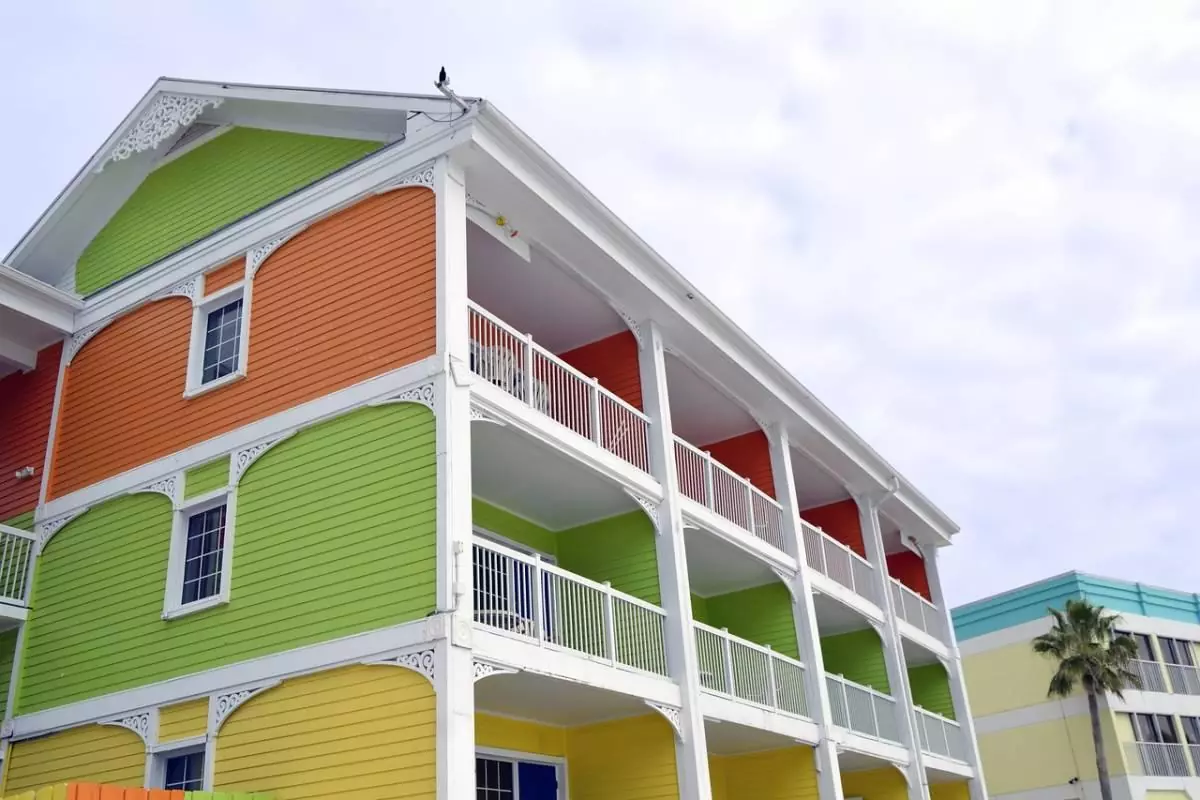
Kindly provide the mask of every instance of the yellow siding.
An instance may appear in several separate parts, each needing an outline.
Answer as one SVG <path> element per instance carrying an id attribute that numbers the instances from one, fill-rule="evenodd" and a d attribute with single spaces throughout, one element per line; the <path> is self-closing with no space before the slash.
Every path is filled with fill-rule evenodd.
<path id="1" fill-rule="evenodd" d="M 674 734 L 669 724 L 660 716 L 656 714 L 571 729 L 567 730 L 569 790 L 572 800 L 677 800 L 679 794 L 676 771 Z"/>
<path id="2" fill-rule="evenodd" d="M 727 769 L 729 757 L 710 755 L 708 761 L 712 794 L 712 800 L 729 800 L 727 789 L 728 781 L 727 777 L 728 773 Z"/>
<path id="3" fill-rule="evenodd" d="M 815 800 L 819 797 L 813 750 L 807 747 L 795 747 L 777 750 L 725 758 L 725 797 L 730 800 Z"/>
<path id="4" fill-rule="evenodd" d="M 164 742 L 205 735 L 207 729 L 207 723 L 209 700 L 204 698 L 162 708 L 159 712 L 159 741 Z"/>
<path id="5" fill-rule="evenodd" d="M 566 746 L 566 730 L 562 728 L 529 721 L 519 720 L 485 714 L 475 714 L 475 737 L 477 747 L 501 749 L 553 757 L 565 757 L 567 753 Z"/>
<path id="6" fill-rule="evenodd" d="M 1175 791 L 1157 790 L 1147 790 L 1145 794 L 1145 800 L 1193 800 L 1186 791 L 1180 790 Z"/>
<path id="7" fill-rule="evenodd" d="M 144 781 L 145 753 L 142 740 L 130 730 L 114 726 L 89 725 L 42 737 L 13 743 L 3 793 L 14 794 L 66 782 L 92 782 L 141 787 Z"/>
<path id="8" fill-rule="evenodd" d="M 969 789 L 968 784 L 964 781 L 954 781 L 956 782 L 938 783 L 930 784 L 930 790 L 931 800 L 969 800 Z"/>
<path id="9" fill-rule="evenodd" d="M 888 768 L 857 772 L 842 772 L 843 792 L 845 796 L 861 797 L 865 800 L 907 800 L 907 786 L 904 776 L 897 768 Z"/>
<path id="10" fill-rule="evenodd" d="M 973 716 L 977 718 L 1047 702 L 1047 690 L 1055 667 L 1051 660 L 1034 654 L 1026 641 L 965 657 L 961 661 Z"/>
<path id="11" fill-rule="evenodd" d="M 217 791 L 270 791 L 277 800 L 352 796 L 357 800 L 433 799 L 436 794 L 436 708 L 433 688 L 423 676 L 406 669 L 390 666 L 353 666 L 292 679 L 249 700 L 224 723 L 216 741 L 215 784 Z"/>
<path id="12" fill-rule="evenodd" d="M 1086 714 L 980 735 L 978 741 L 989 792 L 998 795 L 1064 785 L 1076 776 L 1083 780 L 1094 780 L 1097 776 L 1089 717 Z M 1105 715 L 1102 719 L 1110 772 L 1113 776 L 1126 774 L 1118 742 L 1118 734 L 1111 715 Z"/>

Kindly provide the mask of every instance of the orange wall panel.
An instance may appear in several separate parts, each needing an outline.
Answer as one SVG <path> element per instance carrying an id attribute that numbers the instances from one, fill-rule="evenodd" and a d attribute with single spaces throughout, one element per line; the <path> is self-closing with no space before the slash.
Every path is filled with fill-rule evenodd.
<path id="1" fill-rule="evenodd" d="M 740 476 L 748 478 L 755 487 L 772 498 L 776 497 L 768 441 L 765 434 L 761 430 L 757 430 L 703 446 L 699 449 L 710 451 L 712 456 Z"/>
<path id="2" fill-rule="evenodd" d="M 925 564 L 920 556 L 908 550 L 886 555 L 886 563 L 888 574 L 926 599 L 932 601 Z"/>
<path id="3" fill-rule="evenodd" d="M 101 331 L 78 353 L 67 372 L 49 496 L 58 497 L 219 434 L 435 354 L 435 221 L 433 192 L 415 187 L 374 197 L 316 223 L 284 245 L 263 264 L 254 280 L 250 317 L 250 343 L 246 378 L 190 399 L 184 398 L 192 309 L 184 298 L 168 298 L 137 309 Z"/>
<path id="4" fill-rule="evenodd" d="M 625 331 L 557 355 L 563 360 L 589 377 L 596 378 L 601 385 L 637 409 L 642 410 L 642 394 L 640 380 L 639 353 L 637 342 L 631 331 Z"/>
<path id="5" fill-rule="evenodd" d="M 45 454 L 48 440 L 62 344 L 58 343 L 38 352 L 35 369 L 27 373 L 16 372 L 0 379 L 0 522 L 34 509 L 37 505 Z M 30 478 L 18 480 L 14 472 L 27 466 L 35 466 L 36 474 Z"/>
<path id="6" fill-rule="evenodd" d="M 866 554 L 860 523 L 858 508 L 854 500 L 848 499 L 839 502 L 800 511 L 800 516 L 809 523 L 821 528 L 834 539 L 848 546 L 855 552 L 865 558 Z"/>
<path id="7" fill-rule="evenodd" d="M 241 281 L 245 274 L 245 263 L 244 258 L 239 258 L 233 262 L 217 268 L 205 274 L 204 281 L 204 294 L 208 295 Z"/>

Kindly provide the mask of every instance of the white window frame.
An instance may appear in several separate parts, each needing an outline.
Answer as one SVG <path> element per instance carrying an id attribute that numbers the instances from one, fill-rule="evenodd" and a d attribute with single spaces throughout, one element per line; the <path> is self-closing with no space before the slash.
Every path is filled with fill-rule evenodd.
<path id="1" fill-rule="evenodd" d="M 251 294 L 251 282 L 245 279 L 206 296 L 194 306 L 184 398 L 191 398 L 216 389 L 245 377 L 247 372 Z M 205 383 L 201 382 L 204 358 L 204 344 L 209 314 L 238 299 L 242 301 L 239 334 L 238 367 L 234 372 Z"/>
<path id="2" fill-rule="evenodd" d="M 151 789 L 164 789 L 166 774 L 166 764 L 169 758 L 197 753 L 201 753 L 204 758 L 202 776 L 203 787 L 200 791 L 207 791 L 210 759 L 212 755 L 211 749 L 208 745 L 208 736 L 201 735 L 154 746 L 149 753 L 145 785 Z"/>
<path id="3" fill-rule="evenodd" d="M 174 512 L 162 618 L 166 620 L 175 619 L 214 607 L 227 604 L 230 600 L 236 507 L 236 492 L 225 487 L 190 500 L 181 508 Z M 186 604 L 182 602 L 183 581 L 189 521 L 190 517 L 221 505 L 226 505 L 224 540 L 221 569 L 220 586 L 218 593 Z"/>
<path id="4" fill-rule="evenodd" d="M 476 757 L 513 763 L 514 767 L 513 779 L 514 793 L 514 800 L 520 800 L 519 770 L 518 764 L 522 762 L 554 766 L 556 770 L 558 800 L 569 800 L 568 773 L 568 764 L 566 758 L 497 748 L 477 747 L 475 753 Z"/>

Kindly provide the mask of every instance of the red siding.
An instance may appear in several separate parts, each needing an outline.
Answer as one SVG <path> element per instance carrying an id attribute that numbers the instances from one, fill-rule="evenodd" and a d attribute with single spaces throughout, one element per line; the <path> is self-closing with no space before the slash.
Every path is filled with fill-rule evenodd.
<path id="1" fill-rule="evenodd" d="M 755 487 L 774 499 L 775 492 L 768 440 L 762 431 L 756 430 L 704 446 L 699 449 L 709 451 L 713 457 L 740 476 L 748 478 Z"/>
<path id="2" fill-rule="evenodd" d="M 808 522 L 823 529 L 825 533 L 849 547 L 860 556 L 866 557 L 857 504 L 851 498 L 843 501 L 800 511 L 800 516 Z"/>
<path id="3" fill-rule="evenodd" d="M 642 411 L 642 396 L 640 380 L 639 355 L 637 341 L 631 332 L 625 331 L 557 355 L 563 360 L 588 376 L 596 378 L 601 385 L 637 409 Z"/>
<path id="4" fill-rule="evenodd" d="M 886 555 L 886 564 L 889 575 L 919 594 L 927 600 L 932 601 L 925 564 L 922 558 L 909 550 Z"/>
<path id="5" fill-rule="evenodd" d="M 62 344 L 58 343 L 39 351 L 35 369 L 27 373 L 15 373 L 0 379 L 0 423 L 3 433 L 0 437 L 0 522 L 35 509 L 37 505 L 46 448 L 48 440 Z M 32 478 L 18 480 L 14 473 L 26 466 L 34 466 L 37 472 Z"/>

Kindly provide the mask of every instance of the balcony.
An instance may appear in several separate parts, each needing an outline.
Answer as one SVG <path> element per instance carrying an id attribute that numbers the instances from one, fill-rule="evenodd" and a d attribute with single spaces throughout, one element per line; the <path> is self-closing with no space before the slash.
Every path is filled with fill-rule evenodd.
<path id="1" fill-rule="evenodd" d="M 8 526 L 0 525 L 0 620 L 15 621 L 25 620 L 29 588 L 28 584 L 29 564 L 36 538 L 33 534 Z"/>
<path id="2" fill-rule="evenodd" d="M 895 743 L 899 741 L 899 734 L 895 700 L 889 696 L 838 675 L 827 674 L 826 678 L 830 699 L 832 718 L 835 725 L 866 736 Z"/>
<path id="3" fill-rule="evenodd" d="M 922 751 L 935 755 L 965 762 L 967 758 L 965 738 L 960 725 L 955 721 L 921 708 L 916 707 L 916 727 Z"/>
<path id="4" fill-rule="evenodd" d="M 746 478 L 739 476 L 711 456 L 676 435 L 675 440 L 675 460 L 680 493 L 780 551 L 787 553 L 783 530 L 783 511 L 781 505 L 757 488 Z"/>
<path id="5" fill-rule="evenodd" d="M 807 565 L 817 572 L 831 579 L 860 597 L 878 605 L 875 589 L 874 569 L 870 563 L 847 546 L 825 533 L 821 529 L 802 521 L 802 531 Z"/>
<path id="6" fill-rule="evenodd" d="M 1188 777 L 1190 774 L 1188 762 L 1188 745 L 1151 742 L 1131 742 L 1126 744 L 1126 758 L 1131 771 L 1147 776 L 1172 777 Z M 1200 754 L 1200 746 L 1193 745 L 1192 759 Z"/>
<path id="7" fill-rule="evenodd" d="M 1134 660 L 1132 664 L 1133 672 L 1140 678 L 1142 691 L 1157 692 L 1169 692 L 1160 663 L 1156 661 Z"/>
<path id="8" fill-rule="evenodd" d="M 704 690 L 725 695 L 767 708 L 803 717 L 808 717 L 804 685 L 804 667 L 802 663 L 762 646 L 702 623 L 694 623 L 700 681 Z"/>
<path id="9" fill-rule="evenodd" d="M 941 615 L 933 604 L 896 579 L 891 577 L 890 583 L 895 610 L 898 617 L 923 632 L 940 641 L 944 641 Z"/>
<path id="10" fill-rule="evenodd" d="M 1165 663 L 1163 665 L 1167 673 L 1172 692 L 1176 694 L 1200 695 L 1200 668 L 1189 665 Z"/>

